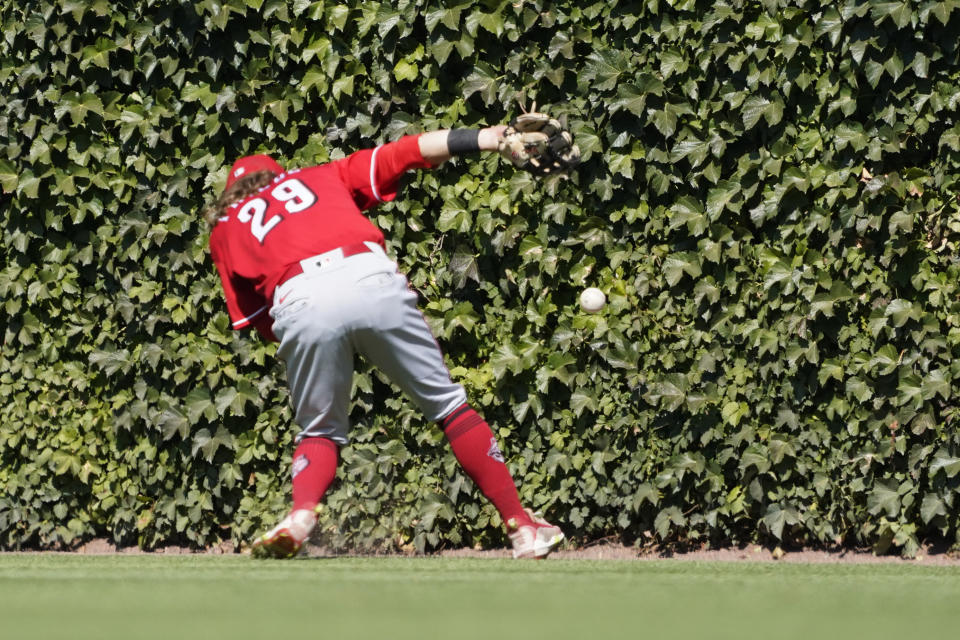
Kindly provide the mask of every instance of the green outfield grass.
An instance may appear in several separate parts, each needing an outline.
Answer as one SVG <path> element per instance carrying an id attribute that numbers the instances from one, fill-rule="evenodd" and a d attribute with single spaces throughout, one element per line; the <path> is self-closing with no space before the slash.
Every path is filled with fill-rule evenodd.
<path id="1" fill-rule="evenodd" d="M 516 562 L 506 559 L 387 558 L 300 559 L 293 561 L 255 561 L 243 556 L 92 556 L 57 554 L 0 554 L 0 637 L 4 640 L 37 639 L 238 639 L 361 638 L 378 639 L 433 638 L 506 640 L 532 638 L 684 638 L 855 639 L 956 637 L 960 632 L 960 568 L 894 564 L 862 565 L 563 560 Z"/>

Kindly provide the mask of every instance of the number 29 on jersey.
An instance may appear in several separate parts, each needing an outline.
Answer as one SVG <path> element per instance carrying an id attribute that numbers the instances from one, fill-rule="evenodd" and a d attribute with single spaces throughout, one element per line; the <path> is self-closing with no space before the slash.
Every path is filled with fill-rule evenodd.
<path id="1" fill-rule="evenodd" d="M 269 211 L 271 202 L 265 197 L 256 197 L 245 202 L 237 213 L 237 218 L 241 223 L 248 224 L 251 232 L 258 241 L 263 244 L 267 235 L 283 221 L 285 217 L 284 213 Z M 277 203 L 282 204 L 286 214 L 295 214 L 304 210 L 316 203 L 318 197 L 302 182 L 296 178 L 290 178 L 281 182 L 269 190 L 269 194 Z"/>

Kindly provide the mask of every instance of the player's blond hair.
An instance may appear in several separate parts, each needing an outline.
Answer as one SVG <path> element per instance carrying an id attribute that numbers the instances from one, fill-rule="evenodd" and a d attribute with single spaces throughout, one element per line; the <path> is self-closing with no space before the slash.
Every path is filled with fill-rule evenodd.
<path id="1" fill-rule="evenodd" d="M 245 198 L 271 182 L 278 175 L 271 170 L 260 170 L 244 176 L 225 189 L 217 200 L 206 207 L 202 213 L 204 219 L 211 227 L 216 224 L 219 218 L 223 217 L 227 208 L 231 205 Z"/>

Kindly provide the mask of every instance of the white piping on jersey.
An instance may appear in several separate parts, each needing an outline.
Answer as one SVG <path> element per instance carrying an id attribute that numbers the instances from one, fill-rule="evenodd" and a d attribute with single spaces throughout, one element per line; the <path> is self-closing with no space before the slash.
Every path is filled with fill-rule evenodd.
<path id="1" fill-rule="evenodd" d="M 383 202 L 383 201 L 377 188 L 375 180 L 375 169 L 376 157 L 379 150 L 383 145 L 378 145 L 373 151 L 370 164 L 370 182 L 373 195 L 378 202 Z"/>
<path id="2" fill-rule="evenodd" d="M 253 319 L 264 311 L 269 308 L 269 305 L 264 305 L 259 309 L 249 316 L 236 321 L 232 323 L 232 329 L 238 329 L 243 327 L 250 323 Z"/>

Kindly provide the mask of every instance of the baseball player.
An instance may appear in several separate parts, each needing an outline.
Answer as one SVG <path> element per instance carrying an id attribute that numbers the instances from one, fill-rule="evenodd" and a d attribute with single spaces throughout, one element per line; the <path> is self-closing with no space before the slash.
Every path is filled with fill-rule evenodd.
<path id="1" fill-rule="evenodd" d="M 432 169 L 452 157 L 498 150 L 519 166 L 529 165 L 529 144 L 517 140 L 516 130 L 501 125 L 480 129 L 441 130 L 409 136 L 318 166 L 288 170 L 266 155 L 246 156 L 232 164 L 223 194 L 206 212 L 211 225 L 210 252 L 219 272 L 233 329 L 255 328 L 265 339 L 279 342 L 277 354 L 285 363 L 298 432 L 292 464 L 292 510 L 279 524 L 254 542 L 252 552 L 259 557 L 291 557 L 297 554 L 316 524 L 315 509 L 334 479 L 340 448 L 348 442 L 350 393 L 355 351 L 381 370 L 414 401 L 426 417 L 441 427 L 459 463 L 501 514 L 516 557 L 544 557 L 563 541 L 563 532 L 522 506 L 513 480 L 489 425 L 470 405 L 462 386 L 452 381 L 435 338 L 416 306 L 417 297 L 384 249 L 384 236 L 362 211 L 396 198 L 400 177 L 410 169 Z"/>

